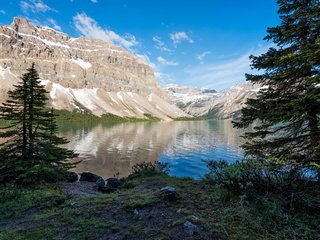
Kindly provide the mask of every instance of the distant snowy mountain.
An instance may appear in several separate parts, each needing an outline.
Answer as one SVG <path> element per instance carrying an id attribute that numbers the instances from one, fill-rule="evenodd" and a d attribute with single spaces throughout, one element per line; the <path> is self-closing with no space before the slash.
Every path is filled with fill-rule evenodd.
<path id="1" fill-rule="evenodd" d="M 154 70 L 142 60 L 133 54 L 111 42 L 94 39 L 81 38 L 73 38 L 64 33 L 59 32 L 47 27 L 33 25 L 23 18 L 15 18 L 10 26 L 0 26 L 0 104 L 7 99 L 6 93 L 18 81 L 20 76 L 30 67 L 33 61 L 39 73 L 43 84 L 50 93 L 50 105 L 57 109 L 76 110 L 85 110 L 99 116 L 108 112 L 123 117 L 132 117 L 143 118 L 150 115 L 165 120 L 189 116 L 171 103 L 166 92 L 160 88 L 155 78 Z"/>
<path id="2" fill-rule="evenodd" d="M 214 90 L 204 88 L 194 87 L 189 87 L 181 85 L 175 84 L 169 84 L 164 88 L 168 93 L 170 97 L 172 102 L 181 109 L 187 113 L 194 116 L 203 116 L 207 114 L 209 109 L 208 108 L 208 104 L 218 93 Z"/>
<path id="3" fill-rule="evenodd" d="M 167 85 L 164 89 L 166 90 L 171 98 L 172 102 L 181 109 L 187 113 L 194 116 L 203 116 L 223 118 L 236 118 L 245 104 L 247 98 L 254 98 L 259 90 L 261 86 L 254 86 L 249 83 L 244 83 L 219 92 L 212 90 L 204 88 L 192 87 L 188 87 L 180 85 L 172 84 Z"/>

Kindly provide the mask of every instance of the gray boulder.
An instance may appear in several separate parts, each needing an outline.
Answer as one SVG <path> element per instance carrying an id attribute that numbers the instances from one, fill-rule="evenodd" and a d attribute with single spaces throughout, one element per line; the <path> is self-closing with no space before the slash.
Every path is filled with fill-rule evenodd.
<path id="1" fill-rule="evenodd" d="M 160 189 L 160 195 L 163 200 L 167 200 L 171 201 L 178 200 L 179 198 L 179 197 L 178 193 L 177 193 L 175 188 L 170 186 L 167 186 Z"/>
<path id="2" fill-rule="evenodd" d="M 99 178 L 96 182 L 96 186 L 99 187 L 103 187 L 107 184 L 105 184 L 105 180 L 103 178 Z"/>
<path id="3" fill-rule="evenodd" d="M 75 172 L 67 172 L 67 182 L 77 182 L 79 178 L 79 175 Z"/>
<path id="4" fill-rule="evenodd" d="M 114 188 L 119 188 L 121 184 L 121 181 L 119 179 L 115 178 L 110 178 L 108 179 L 107 180 L 107 186 Z"/>
<path id="5" fill-rule="evenodd" d="M 183 225 L 184 228 L 188 233 L 193 234 L 198 233 L 200 230 L 200 228 L 196 225 L 189 221 L 186 221 Z"/>
<path id="6" fill-rule="evenodd" d="M 80 176 L 80 181 L 94 182 L 95 184 L 100 178 L 101 180 L 101 177 L 92 173 L 88 172 L 83 172 Z"/>

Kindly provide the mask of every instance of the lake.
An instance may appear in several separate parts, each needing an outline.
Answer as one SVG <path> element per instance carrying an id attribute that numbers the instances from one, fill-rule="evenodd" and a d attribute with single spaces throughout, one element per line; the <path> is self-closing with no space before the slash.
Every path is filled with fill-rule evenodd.
<path id="1" fill-rule="evenodd" d="M 208 160 L 219 160 L 223 159 L 228 161 L 233 162 L 243 157 L 243 152 L 240 147 L 244 140 L 240 136 L 244 133 L 241 130 L 233 129 L 231 121 L 225 120 L 206 120 L 202 121 L 184 121 L 162 122 L 145 122 L 131 123 L 84 125 L 67 123 L 60 125 L 60 134 L 71 142 L 66 146 L 80 154 L 79 157 L 82 161 L 74 170 L 78 172 L 89 171 L 106 178 L 115 176 L 120 177 L 124 177 L 130 174 L 132 168 L 136 163 L 160 161 L 169 165 L 169 174 L 174 176 L 198 179 L 208 172 L 207 163 Z"/>

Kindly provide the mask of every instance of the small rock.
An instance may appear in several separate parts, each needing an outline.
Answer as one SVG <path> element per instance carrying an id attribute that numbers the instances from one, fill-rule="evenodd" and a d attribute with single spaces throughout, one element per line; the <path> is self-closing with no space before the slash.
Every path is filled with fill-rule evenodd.
<path id="1" fill-rule="evenodd" d="M 177 190 L 175 188 L 170 186 L 167 186 L 160 189 L 160 191 L 161 191 L 164 192 L 162 191 L 169 192 L 174 192 Z"/>
<path id="2" fill-rule="evenodd" d="M 183 226 L 189 233 L 193 234 L 199 232 L 199 230 L 200 230 L 198 226 L 194 224 L 189 221 L 186 221 L 183 225 Z"/>
<path id="3" fill-rule="evenodd" d="M 134 215 L 139 215 L 139 213 L 137 209 L 134 209 Z"/>
<path id="4" fill-rule="evenodd" d="M 140 218 L 140 214 L 138 210 L 136 209 L 133 210 L 134 217 L 135 219 L 139 219 Z"/>
<path id="5" fill-rule="evenodd" d="M 75 172 L 67 172 L 67 182 L 73 183 L 71 182 L 77 182 L 79 178 L 79 175 Z"/>
<path id="6" fill-rule="evenodd" d="M 99 178 L 96 182 L 96 186 L 100 187 L 104 187 L 106 184 L 105 185 L 105 180 L 103 178 Z"/>
<path id="7" fill-rule="evenodd" d="M 178 199 L 179 198 L 178 194 L 175 189 L 176 188 L 169 186 L 165 186 L 167 187 L 164 187 L 160 189 L 160 193 L 161 197 L 165 200 L 173 201 Z"/>
<path id="8" fill-rule="evenodd" d="M 175 212 L 179 214 L 183 211 L 180 209 L 179 209 Z"/>
<path id="9" fill-rule="evenodd" d="M 92 173 L 88 172 L 83 172 L 80 176 L 80 181 L 83 181 L 92 182 L 96 183 L 101 177 Z"/>
<path id="10" fill-rule="evenodd" d="M 119 179 L 115 178 L 111 178 L 107 179 L 107 185 L 114 188 L 119 188 L 120 184 L 121 186 L 121 181 Z"/>
<path id="11" fill-rule="evenodd" d="M 98 187 L 98 191 L 102 192 L 103 193 L 109 193 L 113 192 L 117 190 L 116 188 L 112 188 L 112 187 L 105 185 L 107 186 L 102 186 Z"/>

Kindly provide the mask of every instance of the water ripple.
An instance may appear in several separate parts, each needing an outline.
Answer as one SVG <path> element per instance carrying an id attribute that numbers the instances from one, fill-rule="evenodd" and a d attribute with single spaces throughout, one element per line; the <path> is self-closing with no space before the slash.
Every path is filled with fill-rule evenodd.
<path id="1" fill-rule="evenodd" d="M 243 143 L 240 137 L 241 132 L 232 128 L 230 121 L 189 121 L 185 122 L 176 122 L 136 123 L 132 123 L 112 125 L 100 125 L 75 128 L 75 126 L 64 124 L 61 132 L 63 136 L 70 140 L 68 148 L 80 153 L 80 158 L 85 160 L 77 166 L 77 171 L 91 171 L 105 177 L 120 176 L 127 176 L 131 171 L 133 165 L 137 163 L 161 161 L 168 164 L 170 168 L 170 174 L 179 177 L 190 177 L 198 179 L 208 172 L 207 161 L 212 160 L 225 160 L 231 162 L 235 161 L 243 157 L 243 153 L 239 146 Z"/>

